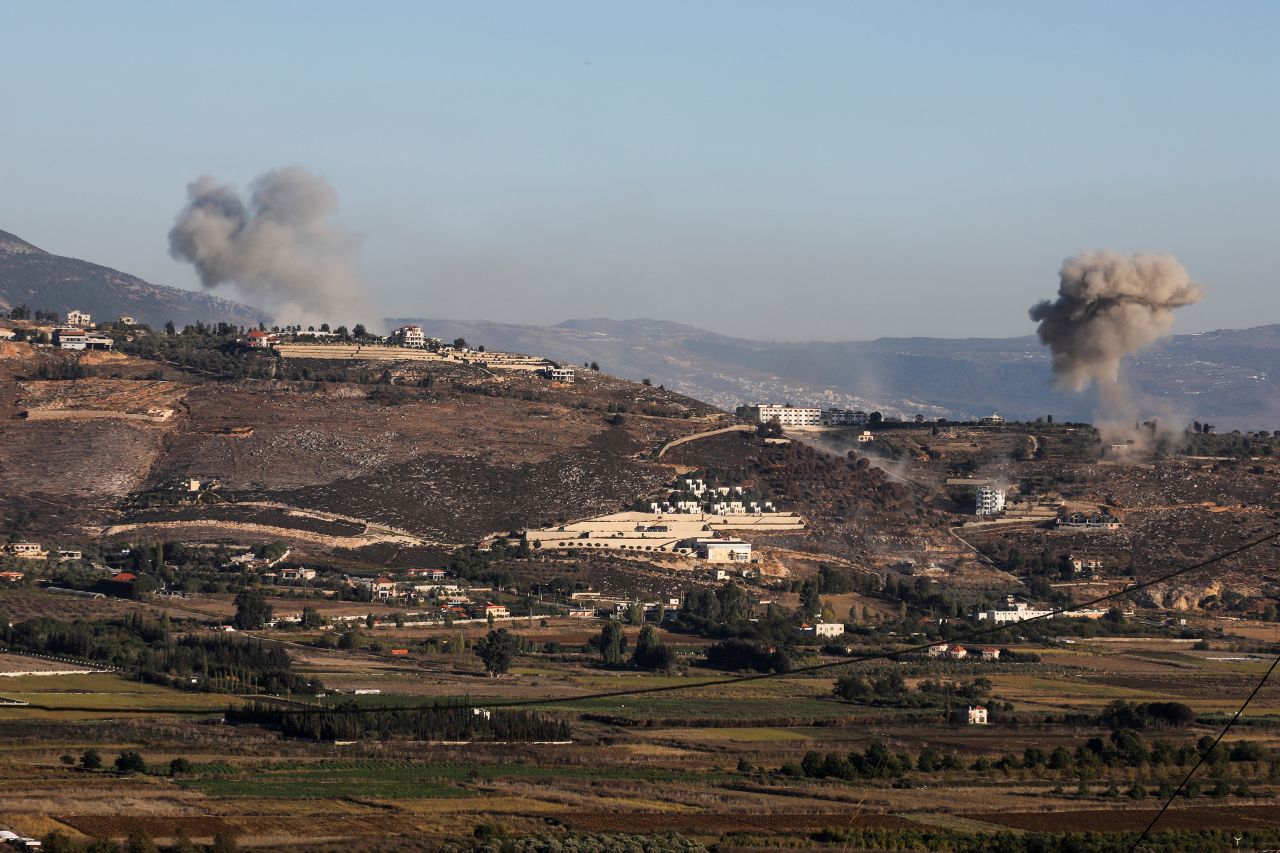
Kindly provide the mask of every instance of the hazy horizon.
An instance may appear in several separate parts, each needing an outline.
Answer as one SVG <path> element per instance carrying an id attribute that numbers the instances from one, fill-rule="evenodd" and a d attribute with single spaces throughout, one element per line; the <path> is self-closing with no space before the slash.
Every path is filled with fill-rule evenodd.
<path id="1" fill-rule="evenodd" d="M 994 3 L 976 7 L 813 4 L 799 8 L 719 3 L 604 8 L 587 4 L 430 6 L 388 3 L 353 14 L 338 4 L 229 5 L 216 11 L 134 2 L 120 7 L 13 7 L 0 34 L 0 63 L 10 81 L 0 153 L 8 169 L 0 199 L 0 227 L 51 251 L 122 269 L 156 283 L 199 289 L 195 270 L 169 256 L 167 236 L 194 180 L 206 174 L 242 192 L 271 168 L 299 165 L 325 180 L 337 195 L 336 223 L 360 238 L 354 264 L 376 316 L 461 317 L 542 326 L 582 317 L 656 317 L 735 336 L 776 340 L 862 340 L 880 337 L 1007 337 L 1031 334 L 1030 304 L 1053 296 L 1062 259 L 1088 249 L 1174 254 L 1207 292 L 1203 302 L 1180 310 L 1175 333 L 1279 322 L 1270 249 L 1280 198 L 1275 160 L 1280 117 L 1263 107 L 1280 78 L 1280 60 L 1272 49 L 1280 8 L 1267 4 L 1086 4 L 1057 8 Z M 210 292 L 247 301 L 244 290 L 223 284 Z"/>

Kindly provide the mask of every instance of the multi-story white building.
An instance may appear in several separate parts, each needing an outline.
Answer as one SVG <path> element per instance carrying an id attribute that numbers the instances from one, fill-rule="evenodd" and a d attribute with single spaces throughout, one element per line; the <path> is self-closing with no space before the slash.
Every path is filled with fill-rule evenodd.
<path id="1" fill-rule="evenodd" d="M 751 560 L 752 548 L 751 543 L 736 539 L 726 538 L 696 540 L 696 547 L 699 556 L 708 562 L 747 562 Z"/>
<path id="2" fill-rule="evenodd" d="M 541 371 L 545 377 L 555 382 L 570 384 L 574 383 L 575 379 L 575 372 L 573 368 L 561 367 L 557 367 L 553 365 L 549 365 Z"/>
<path id="3" fill-rule="evenodd" d="M 424 348 L 426 344 L 426 339 L 420 326 L 413 324 L 408 324 L 393 331 L 390 337 L 393 344 L 404 347 L 413 348 Z"/>
<path id="4" fill-rule="evenodd" d="M 1000 514 L 1004 511 L 1006 502 L 1006 492 L 993 486 L 980 486 L 975 490 L 976 503 L 975 514 L 979 516 L 991 516 Z"/>
<path id="5" fill-rule="evenodd" d="M 91 325 L 91 315 L 77 310 L 72 310 L 66 314 L 66 323 L 75 326 L 87 326 Z"/>
<path id="6" fill-rule="evenodd" d="M 752 418 L 758 423 L 767 424 L 775 421 L 782 427 L 809 426 L 822 426 L 822 411 L 817 408 L 806 408 L 775 404 L 757 404 L 748 407 Z"/>
<path id="7" fill-rule="evenodd" d="M 821 424 L 829 426 L 865 426 L 868 422 L 868 414 L 864 411 L 831 408 L 822 410 L 820 416 Z"/>

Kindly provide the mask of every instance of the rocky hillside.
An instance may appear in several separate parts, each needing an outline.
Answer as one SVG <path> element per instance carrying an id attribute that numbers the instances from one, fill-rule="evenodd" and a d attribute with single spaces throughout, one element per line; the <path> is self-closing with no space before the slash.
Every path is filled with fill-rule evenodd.
<path id="1" fill-rule="evenodd" d="M 254 353 L 253 376 L 273 372 L 277 378 L 235 379 L 179 370 L 164 362 L 113 352 L 71 353 L 0 341 L 0 529 L 88 542 L 106 533 L 129 540 L 180 536 L 213 541 L 287 541 L 324 550 L 354 550 L 381 545 L 464 544 L 517 527 L 618 510 L 671 478 L 671 468 L 654 460 L 654 449 L 676 437 L 717 426 L 723 419 L 712 407 L 666 390 L 584 370 L 574 385 L 558 385 L 531 373 L 451 366 L 438 373 L 420 363 L 379 363 L 377 376 L 317 375 L 315 365 Z M 221 485 L 197 503 L 174 486 L 192 478 Z"/>
<path id="2" fill-rule="evenodd" d="M 253 307 L 201 293 L 153 284 L 126 273 L 78 259 L 51 254 L 7 232 L 0 231 L 0 311 L 26 304 L 31 309 L 52 310 L 62 314 L 74 309 L 86 312 L 97 318 L 112 319 L 125 313 L 141 322 L 157 326 L 171 320 L 179 327 L 197 322 L 229 322 L 239 325 L 253 325 L 271 318 Z"/>

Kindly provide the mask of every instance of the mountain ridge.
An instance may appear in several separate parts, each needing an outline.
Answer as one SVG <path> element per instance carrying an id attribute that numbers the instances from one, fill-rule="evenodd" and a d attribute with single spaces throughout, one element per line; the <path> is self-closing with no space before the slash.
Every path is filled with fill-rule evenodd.
<path id="1" fill-rule="evenodd" d="M 253 325 L 270 320 L 270 316 L 254 307 L 207 294 L 148 282 L 136 276 L 85 260 L 53 254 L 10 232 L 0 230 L 0 308 L 9 309 L 25 304 L 34 309 L 52 310 L 62 314 L 72 310 L 84 311 L 96 317 L 109 319 L 128 314 L 140 322 L 158 326 L 170 320 L 180 327 L 200 321 L 209 322 L 225 321 L 238 325 Z"/>
<path id="2" fill-rule="evenodd" d="M 973 417 L 997 410 L 1010 417 L 1031 418 L 1049 414 L 1061 419 L 1092 420 L 1097 403 L 1094 392 L 1070 393 L 1053 387 L 1049 355 L 1033 335 L 1004 338 L 885 337 L 866 341 L 762 341 L 730 336 L 678 323 L 650 320 L 571 319 L 553 326 L 429 319 L 391 319 L 388 323 L 418 322 L 428 334 L 450 339 L 461 337 L 496 348 L 528 351 L 576 363 L 597 361 L 607 370 L 632 379 L 646 378 L 730 410 L 741 404 L 767 400 L 873 409 L 905 416 Z M 1207 420 L 1226 428 L 1267 428 L 1280 419 L 1280 324 L 1171 336 L 1126 363 L 1126 376 L 1135 388 L 1142 416 Z"/>

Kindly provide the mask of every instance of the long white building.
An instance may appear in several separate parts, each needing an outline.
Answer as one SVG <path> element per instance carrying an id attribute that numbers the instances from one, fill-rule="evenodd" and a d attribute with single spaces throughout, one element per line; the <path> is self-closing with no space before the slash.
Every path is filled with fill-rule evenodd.
<path id="1" fill-rule="evenodd" d="M 757 403 L 749 407 L 753 418 L 758 423 L 768 423 L 776 421 L 781 427 L 798 426 L 820 426 L 822 422 L 822 411 L 817 408 L 798 407 L 776 404 L 761 404 Z"/>

